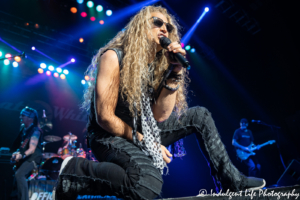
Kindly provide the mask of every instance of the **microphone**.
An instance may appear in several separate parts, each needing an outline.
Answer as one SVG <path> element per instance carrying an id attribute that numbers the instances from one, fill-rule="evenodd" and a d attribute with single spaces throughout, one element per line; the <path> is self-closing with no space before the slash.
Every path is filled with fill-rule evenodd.
<path id="1" fill-rule="evenodd" d="M 251 120 L 252 123 L 260 123 L 262 121 L 258 120 Z"/>
<path id="2" fill-rule="evenodd" d="M 189 62 L 187 60 L 182 54 L 178 53 L 168 52 L 172 54 L 173 54 L 175 58 L 183 67 L 188 68 L 189 66 Z M 171 40 L 169 38 L 165 37 L 161 37 L 160 39 L 160 43 L 163 48 L 166 49 L 167 49 L 168 45 L 171 44 Z"/>

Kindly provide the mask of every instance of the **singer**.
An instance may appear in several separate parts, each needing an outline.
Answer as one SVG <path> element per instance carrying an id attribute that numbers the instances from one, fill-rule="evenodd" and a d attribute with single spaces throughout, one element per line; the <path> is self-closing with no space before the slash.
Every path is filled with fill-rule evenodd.
<path id="1" fill-rule="evenodd" d="M 148 6 L 139 11 L 131 20 L 123 31 L 119 32 L 114 38 L 96 54 L 86 72 L 91 78 L 89 87 L 85 92 L 82 107 L 89 111 L 88 132 L 87 139 L 90 146 L 99 163 L 80 158 L 69 157 L 64 160 L 58 181 L 53 193 L 55 199 L 76 199 L 78 194 L 111 195 L 126 199 L 153 199 L 160 195 L 163 182 L 161 175 L 169 162 L 172 155 L 165 147 L 193 133 L 196 134 L 203 153 L 207 160 L 217 187 L 236 191 L 253 188 L 261 188 L 266 184 L 263 179 L 245 177 L 234 167 L 229 158 L 210 113 L 205 107 L 188 108 L 186 100 L 188 78 L 186 69 L 179 63 L 171 58 L 171 53 L 179 53 L 184 56 L 186 52 L 181 48 L 178 27 L 175 19 L 162 7 Z M 154 94 L 159 86 L 164 73 L 171 64 L 175 65 L 173 71 L 163 84 L 163 87 L 158 98 L 154 99 Z M 164 50 L 160 43 L 160 37 L 169 38 L 172 42 Z"/>

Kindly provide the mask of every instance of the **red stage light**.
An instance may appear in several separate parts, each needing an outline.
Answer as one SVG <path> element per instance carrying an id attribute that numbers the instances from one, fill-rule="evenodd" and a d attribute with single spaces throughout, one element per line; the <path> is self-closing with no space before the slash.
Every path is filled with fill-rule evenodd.
<path id="1" fill-rule="evenodd" d="M 75 7 L 71 7 L 70 11 L 75 14 L 76 12 L 77 14 L 77 8 Z"/>
<path id="2" fill-rule="evenodd" d="M 8 53 L 5 55 L 5 59 L 6 58 L 10 59 L 12 56 L 12 55 Z"/>
<path id="3" fill-rule="evenodd" d="M 96 19 L 93 15 L 90 19 L 91 21 L 95 21 Z"/>
<path id="4" fill-rule="evenodd" d="M 38 29 L 39 27 L 39 25 L 37 24 L 35 24 L 35 28 Z"/>
<path id="5" fill-rule="evenodd" d="M 86 12 L 82 12 L 81 15 L 83 17 L 87 17 L 87 13 Z"/>
<path id="6" fill-rule="evenodd" d="M 38 71 L 38 73 L 42 74 L 44 71 L 42 68 L 39 68 Z"/>
<path id="7" fill-rule="evenodd" d="M 46 75 L 50 76 L 52 74 L 50 73 L 52 72 L 48 71 L 47 70 Z"/>
<path id="8" fill-rule="evenodd" d="M 56 71 L 53 75 L 55 75 L 53 76 L 57 78 L 59 75 Z"/>
<path id="9" fill-rule="evenodd" d="M 98 22 L 102 25 L 105 23 L 103 22 L 105 21 L 101 20 Z"/>

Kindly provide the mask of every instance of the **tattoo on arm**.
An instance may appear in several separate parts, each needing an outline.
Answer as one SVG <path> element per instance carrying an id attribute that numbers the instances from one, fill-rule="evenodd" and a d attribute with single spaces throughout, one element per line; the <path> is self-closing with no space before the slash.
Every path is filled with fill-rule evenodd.
<path id="1" fill-rule="evenodd" d="M 29 148 L 26 152 L 26 155 L 30 155 L 30 154 L 34 153 L 35 150 L 38 144 L 39 139 L 40 135 L 40 132 L 39 131 L 35 131 L 31 137 L 30 141 Z"/>

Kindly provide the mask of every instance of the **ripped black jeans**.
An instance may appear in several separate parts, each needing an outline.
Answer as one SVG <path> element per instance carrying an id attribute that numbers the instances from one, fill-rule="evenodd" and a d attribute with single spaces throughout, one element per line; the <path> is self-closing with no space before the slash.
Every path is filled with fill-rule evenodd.
<path id="1" fill-rule="evenodd" d="M 153 199 L 160 195 L 163 182 L 161 175 L 158 169 L 154 167 L 151 159 L 147 156 L 136 146 L 131 142 L 122 138 L 109 135 L 105 137 L 90 134 L 90 146 L 99 163 L 80 158 L 74 158 L 69 161 L 59 178 L 57 189 L 58 199 L 76 199 L 77 194 L 103 195 L 108 195 L 115 196 L 126 199 Z M 165 121 L 157 124 L 161 130 L 161 137 L 162 145 L 167 146 L 192 133 L 196 133 L 201 150 L 211 168 L 211 172 L 216 184 L 222 183 L 223 189 L 231 189 L 231 191 L 237 191 L 243 188 L 245 177 L 234 167 L 229 158 L 215 126 L 213 119 L 207 109 L 202 107 L 194 107 L 190 109 L 178 119 L 173 114 Z"/>

